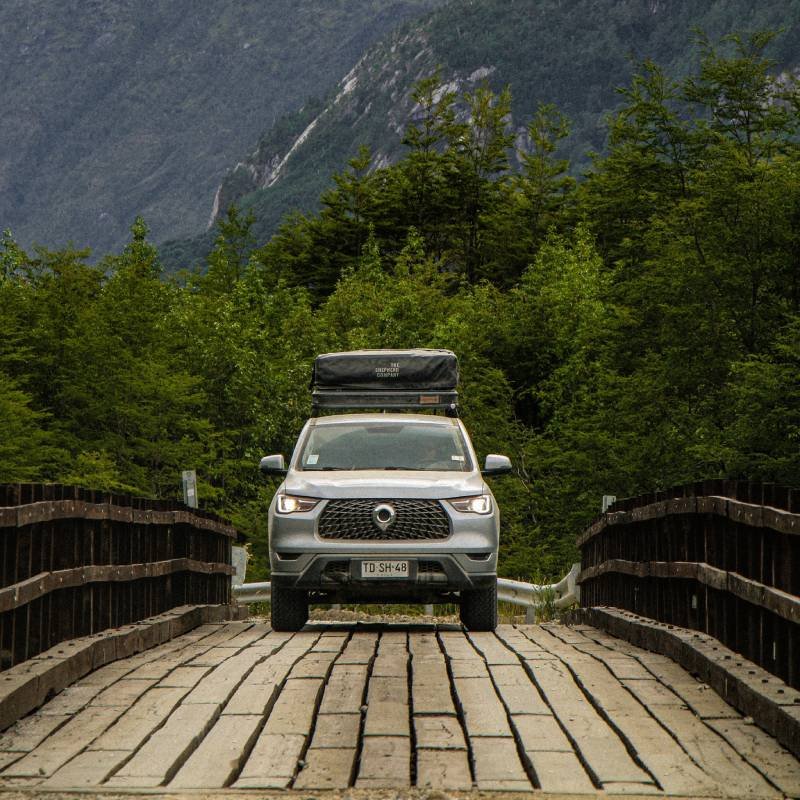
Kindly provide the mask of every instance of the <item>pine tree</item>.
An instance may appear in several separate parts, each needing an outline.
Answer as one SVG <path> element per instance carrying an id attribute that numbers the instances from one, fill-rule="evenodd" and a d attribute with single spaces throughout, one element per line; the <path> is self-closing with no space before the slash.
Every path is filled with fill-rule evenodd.
<path id="1" fill-rule="evenodd" d="M 251 209 L 244 215 L 232 204 L 224 217 L 220 217 L 217 222 L 218 232 L 214 248 L 208 257 L 208 268 L 204 282 L 204 288 L 210 292 L 229 294 L 243 274 L 250 254 L 255 244 L 252 227 L 256 219 Z"/>
<path id="2" fill-rule="evenodd" d="M 462 266 L 465 277 L 471 284 L 483 276 L 482 267 L 485 261 L 482 249 L 484 242 L 485 216 L 497 201 L 503 184 L 507 180 L 508 152 L 513 143 L 513 135 L 508 125 L 511 108 L 511 95 L 509 87 L 496 96 L 486 85 L 464 95 L 469 117 L 466 122 L 452 124 L 447 131 L 449 164 L 457 188 L 460 214 L 456 222 L 458 233 L 456 255 Z"/>

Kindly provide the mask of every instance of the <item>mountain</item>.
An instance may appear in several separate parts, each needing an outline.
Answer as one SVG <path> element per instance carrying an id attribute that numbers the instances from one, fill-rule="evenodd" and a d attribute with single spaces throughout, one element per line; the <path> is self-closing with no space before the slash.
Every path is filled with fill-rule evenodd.
<path id="1" fill-rule="evenodd" d="M 744 0 L 453 0 L 425 17 L 405 24 L 369 49 L 328 94 L 278 121 L 262 135 L 254 149 L 234 165 L 208 200 L 213 219 L 233 202 L 254 212 L 257 240 L 266 241 L 289 210 L 312 211 L 334 172 L 340 171 L 363 143 L 371 147 L 373 167 L 392 162 L 402 151 L 402 132 L 414 112 L 410 93 L 415 82 L 439 69 L 443 85 L 466 91 L 487 80 L 495 91 L 510 83 L 513 94 L 513 122 L 524 146 L 526 123 L 540 102 L 556 104 L 572 121 L 572 132 L 564 151 L 578 172 L 589 163 L 589 152 L 604 148 L 607 115 L 620 103 L 617 88 L 629 82 L 635 62 L 651 58 L 677 77 L 683 75 L 698 62 L 697 31 L 704 31 L 714 42 L 729 34 L 765 28 L 784 29 L 769 53 L 783 68 L 797 65 L 800 40 L 800 0 L 765 0 L 757 5 Z M 207 254 L 214 237 L 213 229 L 195 237 L 166 243 L 161 252 L 171 267 L 185 266 Z"/>
<path id="2" fill-rule="evenodd" d="M 208 221 L 213 193 L 231 164 L 283 115 L 297 110 L 309 96 L 324 96 L 370 45 L 404 21 L 437 7 L 439 0 L 152 0 L 4 0 L 0 7 L 0 229 L 10 228 L 22 244 L 91 246 L 101 254 L 121 245 L 136 214 L 144 215 L 157 239 L 187 235 L 202 229 Z"/>

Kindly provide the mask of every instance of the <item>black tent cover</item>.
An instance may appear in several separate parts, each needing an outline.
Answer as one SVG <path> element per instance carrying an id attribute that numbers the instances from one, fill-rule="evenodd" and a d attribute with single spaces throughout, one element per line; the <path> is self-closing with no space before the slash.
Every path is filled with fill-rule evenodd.
<path id="1" fill-rule="evenodd" d="M 449 350 L 425 349 L 403 350 L 366 350 L 321 354 L 315 360 L 312 376 L 312 387 L 321 390 L 375 391 L 392 390 L 455 391 L 458 384 L 458 365 L 456 355 Z"/>

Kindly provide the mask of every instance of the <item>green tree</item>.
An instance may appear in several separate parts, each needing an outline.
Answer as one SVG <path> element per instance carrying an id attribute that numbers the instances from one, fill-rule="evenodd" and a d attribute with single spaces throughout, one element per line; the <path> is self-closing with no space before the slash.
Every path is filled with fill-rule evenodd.
<path id="1" fill-rule="evenodd" d="M 161 280 L 157 251 L 147 240 L 147 228 L 139 218 L 132 227 L 132 239 L 120 255 L 106 257 L 99 273 L 107 275 L 90 301 L 71 309 L 73 323 L 62 341 L 63 360 L 59 367 L 58 420 L 65 432 L 65 442 L 75 457 L 96 452 L 113 458 L 114 466 L 110 479 L 133 488 L 139 492 L 159 497 L 179 495 L 181 469 L 197 468 L 202 479 L 205 465 L 204 448 L 209 426 L 197 413 L 203 402 L 199 382 L 188 371 L 173 335 L 171 317 L 177 290 Z"/>
<path id="2" fill-rule="evenodd" d="M 454 183 L 451 179 L 451 162 L 445 152 L 456 125 L 456 94 L 442 83 L 441 72 L 437 71 L 432 75 L 419 81 L 412 92 L 414 112 L 404 134 L 403 143 L 409 148 L 409 152 L 398 165 L 397 180 L 402 192 L 398 205 L 408 209 L 408 223 L 422 236 L 429 251 L 437 258 L 441 258 L 448 247 L 448 231 L 457 202 Z"/>
<path id="3" fill-rule="evenodd" d="M 31 407 L 31 398 L 17 387 L 4 373 L 0 372 L 0 428 L 3 432 L 0 442 L 0 483 L 29 482 L 53 476 L 66 455 L 54 445 L 54 438 L 44 427 L 47 416 Z"/>
<path id="4" fill-rule="evenodd" d="M 731 379 L 723 395 L 730 404 L 727 422 L 721 436 L 721 445 L 717 454 L 726 475 L 769 481 L 791 486 L 800 486 L 800 368 L 800 317 L 792 314 L 767 353 L 749 357 L 731 366 Z"/>
<path id="5" fill-rule="evenodd" d="M 531 150 L 520 153 L 523 167 L 521 190 L 526 202 L 526 210 L 528 215 L 532 242 L 535 247 L 549 230 L 560 221 L 564 205 L 576 183 L 575 179 L 568 174 L 569 160 L 555 157 L 560 143 L 569 136 L 570 128 L 568 119 L 552 104 L 540 104 L 533 118 L 528 124 L 527 131 Z"/>
<path id="6" fill-rule="evenodd" d="M 455 255 L 462 267 L 466 279 L 472 283 L 482 276 L 485 217 L 498 201 L 503 183 L 507 180 L 508 154 L 515 138 L 509 128 L 509 118 L 511 111 L 511 93 L 508 87 L 496 95 L 485 85 L 464 96 L 469 116 L 467 121 L 450 125 L 447 133 L 449 164 L 457 190 L 460 214 L 456 221 L 457 235 Z"/>
<path id="7" fill-rule="evenodd" d="M 22 326 L 24 358 L 19 361 L 11 373 L 31 395 L 36 408 L 50 413 L 56 424 L 61 425 L 72 413 L 68 398 L 71 376 L 80 371 L 80 366 L 74 362 L 70 342 L 80 333 L 82 315 L 92 308 L 101 290 L 103 269 L 86 263 L 90 252 L 69 247 L 59 252 L 38 248 L 22 267 L 19 275 L 5 286 L 11 297 L 22 302 L 16 311 L 17 324 Z"/>
<path id="8" fill-rule="evenodd" d="M 255 244 L 252 228 L 256 218 L 251 210 L 243 216 L 236 206 L 231 205 L 225 216 L 217 220 L 218 233 L 214 248 L 208 257 L 208 268 L 204 283 L 206 291 L 229 294 L 243 274 L 250 254 Z"/>
<path id="9" fill-rule="evenodd" d="M 140 494 L 142 490 L 138 487 L 129 485 L 123 481 L 116 459 L 110 454 L 104 451 L 82 451 L 70 460 L 69 464 L 59 476 L 60 483 L 75 485 L 96 490 Z"/>

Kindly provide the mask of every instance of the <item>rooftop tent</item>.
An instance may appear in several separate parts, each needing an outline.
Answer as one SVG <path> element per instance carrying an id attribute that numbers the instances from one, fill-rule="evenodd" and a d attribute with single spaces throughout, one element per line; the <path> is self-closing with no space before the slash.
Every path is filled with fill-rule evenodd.
<path id="1" fill-rule="evenodd" d="M 313 404 L 315 409 L 373 408 L 406 409 L 439 408 L 455 414 L 457 407 L 458 364 L 455 354 L 447 350 L 415 349 L 411 350 L 367 350 L 322 354 L 316 358 L 312 374 Z"/>
<path id="2" fill-rule="evenodd" d="M 449 350 L 416 349 L 412 350 L 367 350 L 322 354 L 316 358 L 313 371 L 312 384 L 315 388 L 328 389 L 362 389 L 366 390 L 395 389 L 456 390 L 458 383 L 458 366 L 456 356 Z"/>

